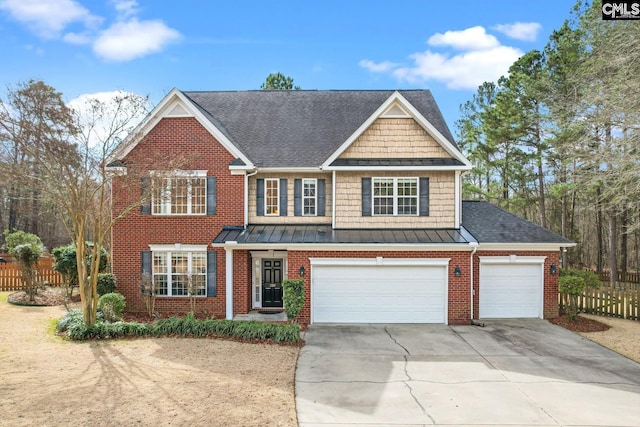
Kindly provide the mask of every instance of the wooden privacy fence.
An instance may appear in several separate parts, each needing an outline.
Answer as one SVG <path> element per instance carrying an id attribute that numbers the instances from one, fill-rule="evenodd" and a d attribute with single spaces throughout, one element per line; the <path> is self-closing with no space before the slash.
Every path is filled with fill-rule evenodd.
<path id="1" fill-rule="evenodd" d="M 21 266 L 17 263 L 0 263 L 0 291 L 13 291 L 23 289 L 24 285 L 22 278 L 22 271 Z M 44 258 L 39 261 L 36 276 L 37 282 L 48 282 L 49 285 L 54 286 L 59 286 L 63 284 L 62 276 L 53 269 L 53 260 Z"/>
<path id="2" fill-rule="evenodd" d="M 618 283 L 616 287 L 601 286 L 600 288 L 591 288 L 587 287 L 582 295 L 578 297 L 578 304 L 580 311 L 584 313 L 640 321 L 640 285 L 629 283 Z M 560 294 L 560 310 L 565 309 L 569 297 L 565 294 Z"/>
<path id="3" fill-rule="evenodd" d="M 617 281 L 620 282 L 627 283 L 640 284 L 640 272 L 636 271 L 629 271 L 625 272 L 619 271 L 617 273 Z M 600 280 L 604 282 L 610 282 L 611 275 L 610 271 L 603 271 L 599 273 L 595 270 L 587 270 L 598 274 Z"/>

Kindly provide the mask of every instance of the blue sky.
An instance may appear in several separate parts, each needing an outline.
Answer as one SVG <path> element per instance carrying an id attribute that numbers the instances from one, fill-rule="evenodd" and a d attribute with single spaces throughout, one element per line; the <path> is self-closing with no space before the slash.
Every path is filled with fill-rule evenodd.
<path id="1" fill-rule="evenodd" d="M 149 96 L 155 104 L 173 87 L 185 90 L 257 90 L 269 73 L 280 71 L 294 78 L 295 83 L 305 89 L 431 89 L 453 131 L 460 104 L 471 98 L 478 85 L 486 80 L 496 80 L 518 56 L 532 49 L 542 49 L 552 31 L 560 27 L 569 14 L 574 0 L 514 0 L 402 1 L 268 1 L 60 0 L 0 0 L 0 83 L 5 87 L 31 78 L 43 80 L 63 93 L 67 102 L 85 94 L 123 90 Z"/>

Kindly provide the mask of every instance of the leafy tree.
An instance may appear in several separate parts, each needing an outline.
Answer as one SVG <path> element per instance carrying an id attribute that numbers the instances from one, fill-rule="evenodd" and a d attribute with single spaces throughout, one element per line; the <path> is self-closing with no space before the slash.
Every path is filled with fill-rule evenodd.
<path id="1" fill-rule="evenodd" d="M 6 239 L 6 245 L 9 252 L 18 262 L 21 266 L 22 270 L 22 279 L 30 301 L 33 301 L 36 293 L 38 284 L 36 278 L 38 260 L 45 250 L 39 237 L 33 234 L 22 231 L 16 231 L 10 234 L 9 230 L 5 230 L 4 234 Z"/>
<path id="2" fill-rule="evenodd" d="M 71 110 L 64 105 L 61 94 L 42 82 L 29 81 L 20 92 L 20 96 L 29 100 L 20 107 L 25 110 L 23 115 L 48 117 L 46 131 L 40 135 L 38 144 L 24 144 L 22 148 L 29 157 L 39 159 L 38 174 L 33 177 L 38 190 L 56 209 L 65 220 L 65 227 L 76 250 L 76 261 L 81 302 L 84 322 L 89 325 L 95 324 L 98 300 L 97 287 L 98 274 L 103 261 L 104 247 L 107 243 L 113 224 L 150 198 L 150 190 L 132 200 L 111 213 L 112 180 L 119 175 L 109 168 L 109 155 L 134 128 L 147 111 L 147 99 L 136 95 L 121 93 L 108 102 L 93 98 L 86 101 L 81 111 Z M 129 164 L 118 169 L 127 185 L 120 185 L 118 190 L 130 193 L 133 186 L 139 190 L 140 173 L 149 169 L 149 164 L 158 164 L 159 158 L 151 151 L 145 159 L 145 165 Z M 18 140 L 32 128 L 28 122 L 13 120 L 9 111 L 12 139 Z M 23 168 L 15 168 L 9 171 L 13 179 L 31 179 L 32 174 Z M 88 240 L 93 242 L 92 246 L 87 245 Z"/>
<path id="3" fill-rule="evenodd" d="M 294 86 L 293 78 L 286 76 L 280 72 L 272 73 L 268 75 L 264 83 L 259 87 L 263 90 L 300 90 L 300 86 Z"/>

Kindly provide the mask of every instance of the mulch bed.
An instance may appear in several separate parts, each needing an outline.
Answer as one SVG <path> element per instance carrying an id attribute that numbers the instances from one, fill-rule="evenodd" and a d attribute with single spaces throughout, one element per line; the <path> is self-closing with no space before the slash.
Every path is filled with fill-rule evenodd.
<path id="1" fill-rule="evenodd" d="M 560 317 L 549 319 L 548 318 L 549 322 L 565 328 L 574 332 L 581 332 L 585 333 L 592 332 L 601 332 L 610 329 L 610 326 L 598 321 L 590 319 L 580 316 L 574 321 L 569 320 L 565 315 L 561 315 Z"/>
<path id="2" fill-rule="evenodd" d="M 64 299 L 62 291 L 60 288 L 44 287 L 46 288 L 40 288 L 34 296 L 34 300 L 31 301 L 26 291 L 18 291 L 13 293 L 8 296 L 7 300 L 10 304 L 29 306 L 56 306 L 64 304 Z M 71 297 L 71 302 L 76 302 L 80 300 L 79 295 L 75 294 Z"/>

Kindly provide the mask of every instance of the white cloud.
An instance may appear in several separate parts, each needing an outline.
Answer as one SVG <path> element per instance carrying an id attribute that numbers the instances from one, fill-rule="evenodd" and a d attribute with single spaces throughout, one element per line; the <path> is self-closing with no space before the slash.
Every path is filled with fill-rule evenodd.
<path id="1" fill-rule="evenodd" d="M 121 122 L 123 117 L 128 117 L 133 114 L 132 109 L 127 107 L 131 105 L 137 105 L 135 101 L 131 103 L 122 100 L 132 98 L 140 100 L 145 98 L 134 93 L 118 90 L 116 91 L 100 92 L 80 95 L 67 103 L 67 106 L 75 111 L 78 117 L 81 128 L 89 142 L 90 147 L 100 146 L 105 143 L 114 124 Z M 130 129 L 138 124 L 144 117 L 144 111 L 139 111 L 137 116 L 133 116 L 132 120 L 127 127 L 114 136 L 116 140 L 120 140 L 126 137 Z M 107 141 L 112 145 L 118 141 Z M 96 121 L 96 117 L 102 118 Z"/>
<path id="2" fill-rule="evenodd" d="M 135 18 L 125 22 L 117 22 L 99 34 L 93 45 L 93 49 L 96 54 L 104 59 L 115 61 L 128 61 L 154 53 L 160 52 L 166 45 L 181 38 L 180 33 L 158 20 L 139 21 Z"/>
<path id="3" fill-rule="evenodd" d="M 458 55 L 449 55 L 427 51 L 410 55 L 414 62 L 412 66 L 396 68 L 392 74 L 401 80 L 405 80 L 411 83 L 417 83 L 430 80 L 434 80 L 445 84 L 449 89 L 475 89 L 485 81 L 495 81 L 506 73 L 511 64 L 524 53 L 515 48 L 506 46 L 500 46 L 490 49 L 466 52 Z"/>
<path id="4" fill-rule="evenodd" d="M 364 68 L 368 69 L 369 71 L 376 72 L 384 72 L 389 71 L 399 66 L 399 64 L 392 62 L 388 61 L 384 61 L 379 63 L 376 63 L 372 61 L 367 59 L 362 59 L 364 60 L 359 61 L 359 65 Z"/>
<path id="5" fill-rule="evenodd" d="M 470 50 L 494 48 L 500 45 L 495 36 L 486 33 L 485 28 L 480 26 L 476 26 L 460 31 L 448 31 L 444 33 L 436 33 L 428 39 L 428 44 L 432 46 L 446 46 L 461 50 Z"/>
<path id="6" fill-rule="evenodd" d="M 538 31 L 542 28 L 540 23 L 534 22 L 524 23 L 520 22 L 517 22 L 513 24 L 503 24 L 497 25 L 493 28 L 498 31 L 514 39 L 525 41 L 535 41 L 537 37 Z"/>
<path id="7" fill-rule="evenodd" d="M 0 0 L 0 9 L 4 10 L 14 19 L 25 24 L 35 33 L 40 37 L 48 39 L 57 38 L 66 26 L 70 24 L 79 22 L 84 24 L 87 27 L 93 27 L 99 24 L 102 20 L 101 18 L 93 15 L 85 8 L 77 2 L 73 0 Z"/>
<path id="8" fill-rule="evenodd" d="M 390 61 L 375 62 L 367 59 L 360 60 L 359 65 L 373 72 L 390 74 L 399 80 L 415 84 L 423 84 L 430 81 L 436 81 L 444 84 L 451 89 L 475 89 L 486 81 L 496 81 L 501 76 L 507 74 L 509 68 L 524 52 L 514 47 L 502 45 L 495 36 L 488 34 L 484 28 L 478 26 L 459 31 L 450 31 L 435 34 L 428 39 L 428 44 L 433 47 L 426 50 L 409 55 L 410 63 L 401 65 Z M 439 48 L 437 52 L 434 48 Z"/>
<path id="9" fill-rule="evenodd" d="M 91 35 L 87 32 L 81 33 L 75 33 L 71 32 L 63 35 L 62 40 L 66 42 L 71 44 L 82 45 L 91 43 L 92 39 Z"/>
<path id="10" fill-rule="evenodd" d="M 136 0 L 113 0 L 111 1 L 122 20 L 135 15 L 139 12 L 138 3 Z"/>

